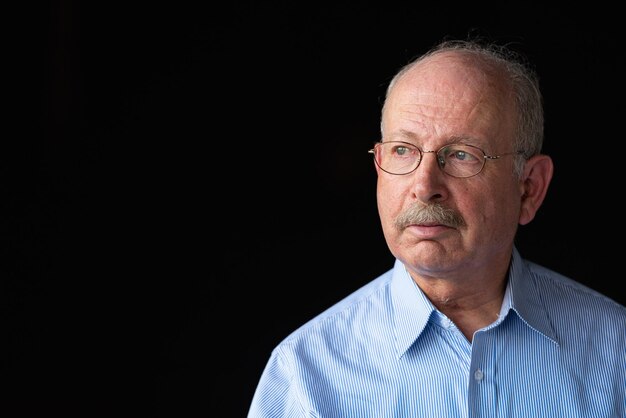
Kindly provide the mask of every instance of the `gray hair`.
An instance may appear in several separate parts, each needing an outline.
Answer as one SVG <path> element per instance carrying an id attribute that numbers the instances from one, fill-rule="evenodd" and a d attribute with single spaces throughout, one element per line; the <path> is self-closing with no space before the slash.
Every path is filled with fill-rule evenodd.
<path id="1" fill-rule="evenodd" d="M 470 54 L 488 63 L 498 70 L 509 82 L 513 90 L 518 111 L 516 135 L 514 139 L 514 148 L 522 153 L 515 161 L 515 172 L 519 177 L 523 170 L 525 160 L 541 152 L 544 134 L 544 122 L 543 99 L 540 89 L 538 76 L 535 71 L 521 55 L 507 46 L 473 40 L 444 40 L 417 58 L 402 67 L 395 75 L 387 87 L 385 100 L 382 111 L 385 112 L 386 99 L 397 81 L 407 72 L 417 64 L 429 57 L 443 52 L 458 51 Z"/>

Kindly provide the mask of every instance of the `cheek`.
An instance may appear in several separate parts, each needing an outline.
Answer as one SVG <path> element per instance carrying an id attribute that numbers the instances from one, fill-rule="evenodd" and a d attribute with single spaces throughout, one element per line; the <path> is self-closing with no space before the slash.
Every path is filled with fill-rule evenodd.
<path id="1" fill-rule="evenodd" d="M 506 186 L 509 188 L 501 189 L 496 189 L 489 193 L 484 195 L 485 197 L 477 201 L 473 211 L 480 217 L 480 221 L 487 227 L 495 233 L 502 233 L 504 229 L 516 228 L 519 217 L 520 204 L 519 197 L 516 193 L 516 189 L 510 186 Z"/>
<path id="2" fill-rule="evenodd" d="M 397 182 L 391 182 L 379 179 L 377 185 L 377 202 L 378 208 L 383 224 L 388 224 L 392 223 L 396 216 L 401 212 L 408 187 L 403 187 Z"/>
<path id="3" fill-rule="evenodd" d="M 465 184 L 461 184 L 452 192 L 458 209 L 465 217 L 473 217 L 476 224 L 483 225 L 484 228 L 494 229 L 504 223 L 508 223 L 515 209 L 514 193 L 511 185 L 502 183 L 499 186 L 494 179 L 490 182 L 485 179 L 481 178 L 483 181 Z"/>

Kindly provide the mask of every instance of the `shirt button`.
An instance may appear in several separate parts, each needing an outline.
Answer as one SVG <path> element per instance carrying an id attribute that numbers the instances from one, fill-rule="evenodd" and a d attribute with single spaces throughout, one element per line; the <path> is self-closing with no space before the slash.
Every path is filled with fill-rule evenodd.
<path id="1" fill-rule="evenodd" d="M 484 375 L 484 373 L 479 369 L 477 369 L 474 374 L 474 377 L 476 381 L 481 381 L 483 379 Z"/>

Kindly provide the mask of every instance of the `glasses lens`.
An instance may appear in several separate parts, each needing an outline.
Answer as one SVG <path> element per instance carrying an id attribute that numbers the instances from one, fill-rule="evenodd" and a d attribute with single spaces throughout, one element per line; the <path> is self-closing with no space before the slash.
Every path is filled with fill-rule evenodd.
<path id="1" fill-rule="evenodd" d="M 473 176 L 479 173 L 482 169 L 485 163 L 485 155 L 483 151 L 478 148 L 469 145 L 461 144 L 452 144 L 441 148 L 437 154 L 438 161 L 443 171 L 452 176 L 461 178 Z"/>
<path id="2" fill-rule="evenodd" d="M 406 174 L 414 170 L 419 164 L 421 156 L 419 149 L 409 143 L 391 141 L 378 144 L 378 148 L 376 154 L 376 161 L 380 168 L 389 173 L 394 174 Z"/>

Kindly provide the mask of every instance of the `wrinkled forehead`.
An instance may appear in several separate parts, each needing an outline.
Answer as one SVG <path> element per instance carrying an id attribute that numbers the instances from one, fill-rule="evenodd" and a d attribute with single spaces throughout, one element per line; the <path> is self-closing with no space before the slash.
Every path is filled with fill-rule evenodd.
<path id="1" fill-rule="evenodd" d="M 408 95 L 416 97 L 437 95 L 441 98 L 448 97 L 452 100 L 462 100 L 467 101 L 481 99 L 490 103 L 494 103 L 498 106 L 511 105 L 513 101 L 513 94 L 512 85 L 504 75 L 504 71 L 495 64 L 471 53 L 459 51 L 447 51 L 433 55 L 417 63 L 398 79 L 390 94 L 391 96 Z"/>
<path id="2" fill-rule="evenodd" d="M 412 123 L 417 125 L 432 124 L 432 128 L 440 130 L 443 125 L 462 131 L 466 128 L 481 136 L 492 134 L 513 134 L 515 126 L 516 108 L 512 87 L 502 70 L 481 58 L 465 53 L 456 51 L 438 53 L 416 64 L 402 75 L 396 82 L 389 93 L 383 115 L 383 124 L 390 128 L 399 122 L 403 124 L 405 129 Z"/>

